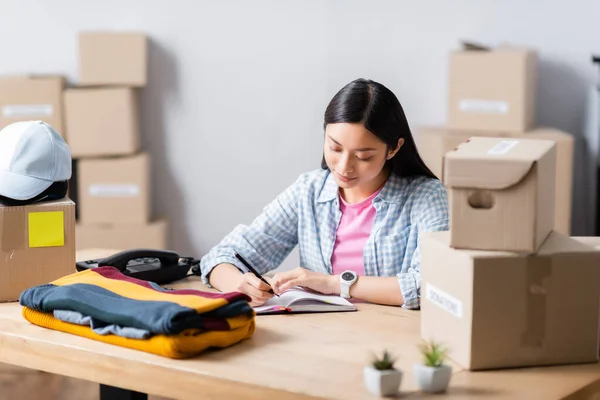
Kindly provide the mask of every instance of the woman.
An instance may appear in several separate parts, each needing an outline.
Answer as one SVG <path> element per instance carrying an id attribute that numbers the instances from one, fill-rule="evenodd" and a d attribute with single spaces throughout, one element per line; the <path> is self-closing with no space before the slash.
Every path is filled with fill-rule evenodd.
<path id="1" fill-rule="evenodd" d="M 419 236 L 421 232 L 445 230 L 449 228 L 446 191 L 441 183 L 427 167 L 419 155 L 403 110 L 396 96 L 384 86 L 371 80 L 358 79 L 348 84 L 335 95 L 326 109 L 324 121 L 325 136 L 322 169 L 302 175 L 273 201 L 249 226 L 239 225 L 200 261 L 204 281 L 222 291 L 239 291 L 251 296 L 251 306 L 261 305 L 273 295 L 271 288 L 246 269 L 234 256 L 237 251 L 261 274 L 277 268 L 298 244 L 301 267 L 274 275 L 270 282 L 275 295 L 297 285 L 328 294 L 337 294 L 379 304 L 400 305 L 411 310 L 420 307 L 420 267 Z"/>

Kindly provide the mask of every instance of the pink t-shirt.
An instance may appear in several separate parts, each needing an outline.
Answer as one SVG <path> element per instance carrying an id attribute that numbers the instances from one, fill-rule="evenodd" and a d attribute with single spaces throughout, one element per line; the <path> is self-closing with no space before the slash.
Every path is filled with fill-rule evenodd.
<path id="1" fill-rule="evenodd" d="M 336 238 L 331 259 L 332 267 L 332 273 L 335 275 L 340 274 L 346 270 L 354 271 L 357 275 L 361 276 L 365 275 L 364 262 L 364 247 L 366 242 L 370 235 L 374 222 L 376 211 L 372 204 L 373 200 L 382 189 L 379 189 L 366 199 L 359 203 L 355 204 L 347 204 L 340 195 L 340 209 L 342 214 L 336 234 Z"/>

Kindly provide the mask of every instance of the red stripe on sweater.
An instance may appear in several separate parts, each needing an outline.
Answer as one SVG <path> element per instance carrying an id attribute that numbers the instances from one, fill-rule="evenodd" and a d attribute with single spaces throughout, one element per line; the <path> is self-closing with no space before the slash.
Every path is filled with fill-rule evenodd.
<path id="1" fill-rule="evenodd" d="M 194 295 L 206 298 L 215 299 L 225 299 L 229 302 L 232 302 L 236 300 L 243 299 L 251 301 L 250 297 L 240 292 L 217 293 L 200 291 L 200 290 L 189 289 L 160 291 L 153 287 L 146 281 L 124 275 L 117 268 L 110 266 L 102 266 L 90 270 L 92 271 L 104 277 L 104 278 L 129 282 L 162 293 L 177 295 Z"/>
<path id="2" fill-rule="evenodd" d="M 231 328 L 228 323 L 225 319 L 220 319 L 209 317 L 204 317 L 203 322 L 204 326 L 204 330 L 209 331 L 227 331 L 231 330 Z"/>

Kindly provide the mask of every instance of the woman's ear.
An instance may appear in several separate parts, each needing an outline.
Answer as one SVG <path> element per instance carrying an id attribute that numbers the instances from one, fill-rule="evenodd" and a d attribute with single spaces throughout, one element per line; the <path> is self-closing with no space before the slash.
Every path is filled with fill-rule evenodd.
<path id="1" fill-rule="evenodd" d="M 387 160 L 389 160 L 394 157 L 403 145 L 404 144 L 404 140 L 403 138 L 399 138 L 398 140 L 397 147 L 394 149 L 389 151 L 388 153 Z"/>

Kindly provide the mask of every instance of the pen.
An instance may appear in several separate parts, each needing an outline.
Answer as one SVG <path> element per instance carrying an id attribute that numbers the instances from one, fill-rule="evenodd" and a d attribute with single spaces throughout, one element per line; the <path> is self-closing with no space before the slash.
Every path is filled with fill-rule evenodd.
<path id="1" fill-rule="evenodd" d="M 243 263 L 246 268 L 258 278 L 270 287 L 272 287 L 271 286 L 268 281 L 259 274 L 242 256 L 236 252 L 235 255 L 236 258 Z M 274 294 L 274 292 L 271 288 L 268 292 L 272 294 Z"/>

